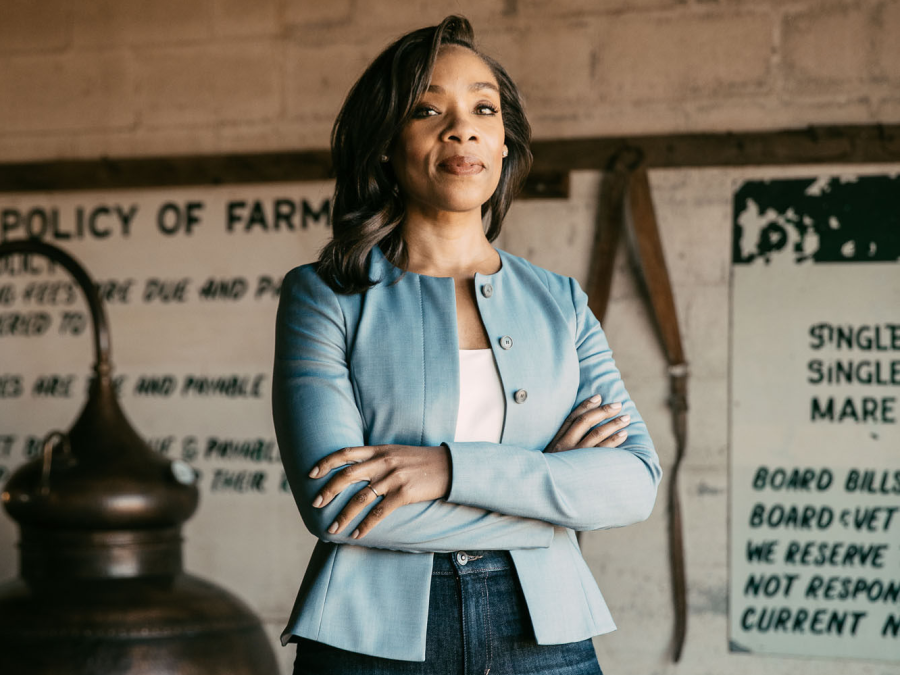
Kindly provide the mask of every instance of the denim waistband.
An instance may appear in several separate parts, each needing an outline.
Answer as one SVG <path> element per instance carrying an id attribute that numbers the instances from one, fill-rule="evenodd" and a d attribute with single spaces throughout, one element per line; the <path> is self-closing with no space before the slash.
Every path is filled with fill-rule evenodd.
<path id="1" fill-rule="evenodd" d="M 468 550 L 449 553 L 435 553 L 432 575 L 457 575 L 483 573 L 513 569 L 513 564 L 508 551 L 490 551 Z"/>

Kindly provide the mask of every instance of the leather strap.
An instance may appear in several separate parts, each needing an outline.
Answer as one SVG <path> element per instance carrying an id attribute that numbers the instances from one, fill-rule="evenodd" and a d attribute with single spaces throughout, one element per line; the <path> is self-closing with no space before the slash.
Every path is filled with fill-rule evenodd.
<path id="1" fill-rule="evenodd" d="M 611 294 L 613 266 L 622 228 L 626 222 L 624 205 L 626 193 L 630 207 L 635 261 L 669 366 L 670 395 L 668 402 L 671 410 L 676 447 L 676 454 L 671 474 L 668 505 L 670 562 L 675 616 L 673 643 L 673 661 L 677 663 L 680 659 L 686 637 L 687 621 L 687 598 L 681 510 L 678 489 L 678 475 L 685 454 L 687 426 L 687 387 L 688 369 L 682 345 L 672 289 L 666 265 L 646 169 L 637 150 L 625 148 L 614 154 L 602 183 L 597 226 L 588 285 L 589 305 L 602 324 Z"/>
<path id="2" fill-rule="evenodd" d="M 611 290 L 615 259 L 622 230 L 625 222 L 625 197 L 629 174 L 643 161 L 640 151 L 624 148 L 613 155 L 603 176 L 599 198 L 596 227 L 587 288 L 588 304 L 596 317 L 602 322 L 608 306 Z"/>

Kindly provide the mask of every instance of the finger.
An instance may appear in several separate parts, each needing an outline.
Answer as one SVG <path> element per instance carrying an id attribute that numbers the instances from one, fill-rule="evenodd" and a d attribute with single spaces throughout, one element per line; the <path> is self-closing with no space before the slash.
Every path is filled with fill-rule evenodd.
<path id="1" fill-rule="evenodd" d="M 318 461 L 312 468 L 309 473 L 309 478 L 323 477 L 332 470 L 338 467 L 367 460 L 372 456 L 374 449 L 370 446 L 358 446 L 354 447 L 347 447 L 330 454 Z"/>
<path id="2" fill-rule="evenodd" d="M 592 428 L 579 443 L 579 447 L 595 447 L 600 445 L 615 435 L 619 434 L 630 422 L 630 415 L 623 415 L 604 424 Z"/>
<path id="3" fill-rule="evenodd" d="M 383 494 L 379 488 L 370 484 L 364 487 L 360 490 L 348 502 L 332 523 L 328 529 L 329 533 L 334 534 L 343 530 L 348 524 L 354 520 L 365 507 L 373 503 Z"/>
<path id="4" fill-rule="evenodd" d="M 395 492 L 387 494 L 382 501 L 374 505 L 368 514 L 354 531 L 351 536 L 355 539 L 359 539 L 363 537 L 368 533 L 389 514 L 404 503 L 402 496 Z"/>
<path id="5" fill-rule="evenodd" d="M 570 441 L 576 442 L 598 424 L 612 418 L 621 411 L 622 405 L 620 402 L 613 402 L 585 412 L 574 421 L 567 435 Z"/>
<path id="6" fill-rule="evenodd" d="M 614 402 L 586 412 L 573 422 L 571 426 L 559 443 L 565 449 L 570 449 L 575 447 L 579 447 L 584 436 L 590 432 L 592 428 L 605 420 L 609 419 L 621 410 L 622 404 L 618 402 Z"/>
<path id="7" fill-rule="evenodd" d="M 349 486 L 355 483 L 372 480 L 372 467 L 370 462 L 364 462 L 359 464 L 354 464 L 347 466 L 336 474 L 319 492 L 313 502 L 313 507 L 320 508 L 327 506 L 334 498 Z"/>
<path id="8" fill-rule="evenodd" d="M 573 422 L 586 412 L 599 406 L 602 401 L 602 396 L 597 394 L 581 402 L 567 417 L 562 424 L 560 428 L 548 445 L 549 448 L 554 448 L 562 437 L 569 431 Z M 553 449 L 549 452 L 555 452 L 559 450 Z"/>
<path id="9" fill-rule="evenodd" d="M 598 447 L 608 447 L 612 448 L 617 447 L 623 443 L 627 439 L 628 433 L 626 430 L 623 430 L 611 436 L 602 442 L 600 443 Z"/>

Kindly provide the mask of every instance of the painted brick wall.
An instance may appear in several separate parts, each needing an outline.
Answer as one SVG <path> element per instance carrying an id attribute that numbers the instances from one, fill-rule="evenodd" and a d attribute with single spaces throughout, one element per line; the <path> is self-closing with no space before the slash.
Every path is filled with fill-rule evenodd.
<path id="1" fill-rule="evenodd" d="M 461 12 L 472 20 L 483 47 L 504 63 L 525 92 L 537 138 L 723 130 L 773 129 L 832 123 L 896 123 L 900 118 L 899 1 L 733 0 L 451 0 L 439 3 L 422 0 L 336 0 L 327 3 L 304 0 L 153 0 L 4 0 L 0 16 L 0 161 L 323 148 L 343 95 L 367 62 L 392 38 L 409 29 L 434 23 L 448 13 Z"/>
<path id="2" fill-rule="evenodd" d="M 0 8 L 0 161 L 238 152 L 326 147 L 332 121 L 348 88 L 368 61 L 393 37 L 457 11 L 470 17 L 485 49 L 503 62 L 524 90 L 536 134 L 540 138 L 787 128 L 818 124 L 898 123 L 900 112 L 900 0 L 819 1 L 803 0 L 461 0 L 438 3 L 421 0 L 193 0 L 4 0 Z M 731 181 L 749 171 L 672 171 L 653 172 L 651 177 L 692 372 L 689 457 L 682 479 L 691 614 L 688 644 L 680 666 L 668 664 L 672 616 L 665 544 L 666 482 L 651 520 L 628 529 L 585 535 L 584 552 L 612 608 L 620 630 L 595 642 L 605 672 L 616 675 L 845 675 L 897 675 L 897 665 L 751 656 L 727 652 L 728 291 Z M 515 204 L 499 246 L 585 282 L 599 176 L 576 173 L 570 201 Z M 620 367 L 655 436 L 665 468 L 670 468 L 673 450 L 665 401 L 664 362 L 626 261 L 618 262 L 607 328 Z M 263 616 L 274 644 L 285 617 Z M 293 650 L 277 649 L 287 674 Z"/>

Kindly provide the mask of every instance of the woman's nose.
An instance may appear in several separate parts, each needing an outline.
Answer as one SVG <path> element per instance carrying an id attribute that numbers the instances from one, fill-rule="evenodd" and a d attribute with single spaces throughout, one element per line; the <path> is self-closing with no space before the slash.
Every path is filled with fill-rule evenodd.
<path id="1" fill-rule="evenodd" d="M 478 133 L 474 122 L 468 114 L 464 111 L 454 109 L 446 111 L 445 116 L 446 124 L 442 132 L 442 140 L 449 141 L 456 141 L 461 143 L 478 140 Z"/>

